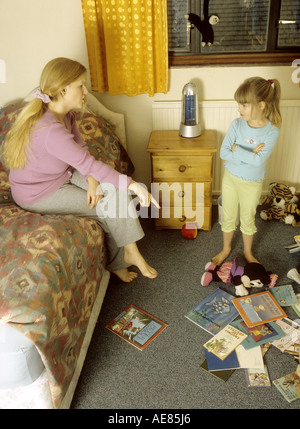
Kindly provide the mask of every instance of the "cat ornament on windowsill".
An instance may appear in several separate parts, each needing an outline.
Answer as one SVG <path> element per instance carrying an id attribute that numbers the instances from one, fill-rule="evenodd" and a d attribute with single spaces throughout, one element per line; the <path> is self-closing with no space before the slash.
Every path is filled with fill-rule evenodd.
<path id="1" fill-rule="evenodd" d="M 200 16 L 193 13 L 186 14 L 185 17 L 188 21 L 190 21 L 192 25 L 196 27 L 202 35 L 202 45 L 203 47 L 207 45 L 210 46 L 214 43 L 214 32 L 212 26 L 217 24 L 219 21 L 218 15 L 214 14 L 209 16 L 208 13 L 209 4 L 209 0 L 204 0 L 203 9 L 204 20 L 202 22 Z"/>

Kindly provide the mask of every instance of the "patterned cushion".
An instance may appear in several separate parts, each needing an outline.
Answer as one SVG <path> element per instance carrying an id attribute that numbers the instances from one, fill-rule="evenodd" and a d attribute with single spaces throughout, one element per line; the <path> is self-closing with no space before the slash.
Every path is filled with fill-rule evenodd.
<path id="1" fill-rule="evenodd" d="M 77 112 L 76 117 L 77 125 L 82 136 L 90 151 L 94 157 L 110 165 L 118 171 L 131 176 L 134 170 L 134 167 L 126 151 L 122 145 L 119 139 L 114 132 L 114 127 L 102 118 L 86 113 L 83 116 Z M 0 153 L 2 153 L 1 148 L 5 140 L 7 134 L 20 111 L 25 104 L 13 104 L 3 108 L 0 112 Z M 0 156 L 0 204 L 10 201 L 10 187 L 7 170 L 4 165 L 2 156 Z"/>
<path id="2" fill-rule="evenodd" d="M 89 148 L 92 155 L 96 158 L 110 165 L 121 173 L 132 176 L 134 169 L 134 167 L 126 151 L 122 145 L 119 139 L 115 134 L 113 126 L 104 119 L 100 117 L 97 117 L 91 114 L 85 113 L 82 118 L 78 113 L 76 119 L 77 125 L 83 139 Z"/>

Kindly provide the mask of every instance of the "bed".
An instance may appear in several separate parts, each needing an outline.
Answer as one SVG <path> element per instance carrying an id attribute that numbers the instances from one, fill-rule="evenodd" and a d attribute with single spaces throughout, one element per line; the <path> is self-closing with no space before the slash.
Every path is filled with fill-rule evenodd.
<path id="1" fill-rule="evenodd" d="M 96 221 L 86 218 L 77 218 L 73 216 L 53 216 L 30 213 L 17 206 L 12 200 L 8 178 L 8 174 L 1 157 L 0 162 L 0 409 L 64 409 L 69 408 L 80 374 L 109 282 L 109 272 L 105 269 L 106 255 L 103 231 Z M 126 150 L 126 138 L 124 120 L 124 115 L 107 110 L 92 94 L 88 94 L 85 114 L 77 112 L 77 123 L 81 133 L 92 154 L 98 159 L 108 163 L 122 173 L 132 175 L 134 168 Z M 22 103 L 8 105 L 0 110 L 0 149 L 5 141 L 5 136 L 23 105 L 34 97 L 32 92 Z"/>

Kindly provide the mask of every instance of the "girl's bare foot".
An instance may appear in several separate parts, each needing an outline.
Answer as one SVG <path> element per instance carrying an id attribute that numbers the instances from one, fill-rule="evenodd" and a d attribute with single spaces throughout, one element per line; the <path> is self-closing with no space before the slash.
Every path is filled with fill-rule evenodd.
<path id="1" fill-rule="evenodd" d="M 152 279 L 156 278 L 158 274 L 156 270 L 147 264 L 147 263 L 143 257 L 140 253 L 135 242 L 124 246 L 124 262 L 125 262 L 130 265 L 133 265 L 137 266 L 143 275 L 144 276 Z"/>
<path id="2" fill-rule="evenodd" d="M 229 256 L 231 249 L 227 250 L 226 249 L 222 249 L 222 251 L 218 253 L 215 257 L 212 258 L 212 262 L 216 265 L 221 265 L 228 256 Z"/>
<path id="3" fill-rule="evenodd" d="M 124 282 L 128 283 L 135 279 L 137 277 L 137 273 L 136 272 L 128 271 L 127 267 L 119 270 L 113 271 L 114 274 L 118 277 Z"/>
<path id="4" fill-rule="evenodd" d="M 253 256 L 252 249 L 253 239 L 253 235 L 247 235 L 243 233 L 242 238 L 243 236 L 244 250 L 244 256 L 247 262 L 249 263 L 254 262 L 259 263 L 259 261 Z"/>
<path id="5" fill-rule="evenodd" d="M 260 263 L 253 255 L 252 253 L 248 253 L 244 251 L 244 256 L 248 264 L 249 263 L 253 263 L 251 262 Z"/>

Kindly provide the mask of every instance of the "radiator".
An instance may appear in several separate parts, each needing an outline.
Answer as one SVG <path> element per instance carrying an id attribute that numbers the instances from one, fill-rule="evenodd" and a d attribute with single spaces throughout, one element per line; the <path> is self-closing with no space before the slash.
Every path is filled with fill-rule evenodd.
<path id="1" fill-rule="evenodd" d="M 283 122 L 280 132 L 280 136 L 273 152 L 267 163 L 267 172 L 263 188 L 263 194 L 268 193 L 268 186 L 270 182 L 282 182 L 295 187 L 298 192 L 300 191 L 300 100 L 282 100 L 280 108 Z M 199 118 L 202 129 L 212 129 L 216 130 L 217 142 L 217 153 L 214 160 L 213 193 L 215 197 L 221 194 L 221 183 L 224 169 L 223 162 L 219 156 L 219 151 L 224 137 L 232 120 L 238 116 L 237 105 L 236 101 L 225 101 L 203 101 L 199 103 Z M 182 106 L 182 102 L 178 101 L 156 101 L 152 105 L 153 130 L 169 130 L 179 129 L 181 120 Z"/>

